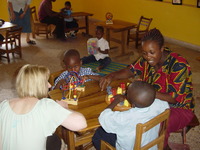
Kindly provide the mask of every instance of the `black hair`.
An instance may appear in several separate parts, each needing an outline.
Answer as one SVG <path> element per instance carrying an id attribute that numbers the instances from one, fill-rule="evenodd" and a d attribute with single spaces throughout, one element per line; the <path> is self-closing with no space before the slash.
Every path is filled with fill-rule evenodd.
<path id="1" fill-rule="evenodd" d="M 154 28 L 154 29 L 149 30 L 143 37 L 141 40 L 143 42 L 148 41 L 148 40 L 157 42 L 160 48 L 162 48 L 162 47 L 164 44 L 164 38 L 160 31 L 158 29 Z"/>
<path id="2" fill-rule="evenodd" d="M 69 49 L 71 50 L 67 50 L 64 54 L 64 58 L 69 57 L 75 56 L 79 58 L 80 58 L 80 52 L 79 54 L 78 50 L 74 49 Z"/>
<path id="3" fill-rule="evenodd" d="M 100 30 L 103 34 L 104 32 L 104 28 L 102 26 L 98 26 L 97 25 L 96 30 Z"/>
<path id="4" fill-rule="evenodd" d="M 137 80 L 133 82 L 132 82 L 129 87 L 130 88 L 129 93 L 131 90 L 131 93 L 132 97 L 130 98 L 132 102 L 134 101 L 135 106 L 141 108 L 147 107 L 151 105 L 154 101 L 156 94 L 156 92 L 153 86 L 150 84 L 144 81 L 141 81 Z M 144 93 L 145 97 L 140 98 Z"/>
<path id="5" fill-rule="evenodd" d="M 71 6 L 71 2 L 70 1 L 66 1 L 65 4 L 65 5 L 70 6 Z"/>

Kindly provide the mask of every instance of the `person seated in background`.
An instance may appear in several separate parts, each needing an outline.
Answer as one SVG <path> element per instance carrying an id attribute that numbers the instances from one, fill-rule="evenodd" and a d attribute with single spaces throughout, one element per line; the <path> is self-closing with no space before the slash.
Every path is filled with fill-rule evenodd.
<path id="1" fill-rule="evenodd" d="M 99 116 L 99 120 L 101 127 L 97 129 L 92 139 L 94 145 L 97 150 L 100 150 L 100 146 L 101 140 L 106 141 L 118 150 L 122 149 L 125 150 L 130 150 L 134 149 L 135 140 L 136 132 L 136 125 L 139 123 L 145 123 L 163 112 L 169 107 L 168 103 L 155 98 L 156 92 L 153 86 L 143 81 L 135 81 L 129 85 L 127 91 L 127 99 L 130 104 L 133 107 L 126 111 L 113 111 L 114 107 L 119 103 L 125 100 L 125 95 L 118 95 L 114 96 L 114 101 L 109 105 L 107 107 Z M 141 145 L 143 146 L 155 139 L 158 135 L 159 131 L 159 125 L 158 125 L 143 134 L 142 143 Z"/>
<path id="2" fill-rule="evenodd" d="M 43 0 L 40 5 L 39 10 L 38 17 L 39 15 L 39 20 L 41 23 L 52 24 L 56 26 L 55 30 L 53 32 L 54 36 L 56 36 L 56 38 L 63 40 L 65 40 L 64 27 L 64 22 L 63 18 L 61 14 L 52 10 L 52 2 L 54 2 L 57 0 Z"/>
<path id="3" fill-rule="evenodd" d="M 147 32 L 142 39 L 142 55 L 137 61 L 130 65 L 126 68 L 112 73 L 102 78 L 100 82 L 100 86 L 102 90 L 114 80 L 120 79 L 124 79 L 132 77 L 136 77 L 139 75 L 142 80 L 153 85 L 156 90 L 156 98 L 160 99 L 169 103 L 170 107 L 170 113 L 169 122 L 165 139 L 165 148 L 167 148 L 168 140 L 170 133 L 182 129 L 190 123 L 194 116 L 193 110 L 194 110 L 192 79 L 192 75 L 191 68 L 189 64 L 185 58 L 165 47 L 164 46 L 164 37 L 158 29 L 154 28 Z"/>
<path id="4" fill-rule="evenodd" d="M 73 131 L 77 131 L 87 127 L 86 119 L 83 115 L 77 112 L 69 110 L 67 107 L 67 103 L 59 101 L 55 101 L 48 98 L 48 91 L 51 86 L 48 82 L 48 80 L 50 73 L 49 69 L 43 66 L 33 65 L 26 64 L 20 69 L 16 79 L 16 89 L 19 97 L 9 100 L 5 100 L 0 103 L 0 148 L 4 150 L 46 150 L 46 144 L 47 136 L 52 135 L 55 131 L 57 127 L 61 125 L 66 128 Z"/>
<path id="5" fill-rule="evenodd" d="M 61 85 L 66 84 L 66 80 L 65 80 L 69 74 L 68 73 L 72 71 L 78 73 L 78 76 L 83 77 L 86 82 L 91 80 L 91 79 L 99 81 L 101 77 L 100 78 L 99 74 L 92 72 L 92 69 L 90 68 L 85 68 L 81 67 L 82 65 L 81 58 L 80 60 L 80 55 L 78 51 L 74 49 L 71 49 L 65 52 L 63 61 L 66 67 L 66 71 L 63 72 L 55 81 L 55 83 L 52 89 L 56 89 L 60 88 Z"/>
<path id="6" fill-rule="evenodd" d="M 109 45 L 108 41 L 103 38 L 104 32 L 104 28 L 101 26 L 97 26 L 96 29 L 97 46 L 97 53 L 95 54 L 83 57 L 82 60 L 83 65 L 89 63 L 94 62 L 98 62 L 101 64 L 95 69 L 99 72 L 103 69 L 107 67 L 111 62 L 111 58 L 109 56 Z"/>
<path id="7" fill-rule="evenodd" d="M 67 29 L 77 28 L 79 27 L 77 22 L 76 19 L 75 20 L 72 16 L 71 18 L 72 9 L 71 7 L 71 3 L 70 1 L 66 1 L 65 3 L 65 7 L 61 9 L 61 13 L 63 14 L 65 23 Z M 74 37 L 72 38 L 76 37 L 76 35 L 78 31 L 79 30 L 74 30 L 76 31 L 70 31 L 68 35 L 65 36 L 68 37 Z"/>

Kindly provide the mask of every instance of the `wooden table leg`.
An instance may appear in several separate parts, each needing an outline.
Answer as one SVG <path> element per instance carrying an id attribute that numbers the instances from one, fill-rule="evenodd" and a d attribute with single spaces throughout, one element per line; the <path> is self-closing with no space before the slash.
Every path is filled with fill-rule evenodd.
<path id="1" fill-rule="evenodd" d="M 127 31 L 125 31 L 127 30 L 121 32 L 121 55 L 124 55 L 125 53 L 127 40 L 127 33 L 126 35 Z"/>
<path id="2" fill-rule="evenodd" d="M 89 21 L 88 23 L 89 19 L 88 21 L 88 16 L 85 16 L 85 24 L 86 30 L 86 34 L 89 35 Z"/>
<path id="3" fill-rule="evenodd" d="M 110 29 L 106 28 L 106 39 L 108 42 L 110 46 Z"/>

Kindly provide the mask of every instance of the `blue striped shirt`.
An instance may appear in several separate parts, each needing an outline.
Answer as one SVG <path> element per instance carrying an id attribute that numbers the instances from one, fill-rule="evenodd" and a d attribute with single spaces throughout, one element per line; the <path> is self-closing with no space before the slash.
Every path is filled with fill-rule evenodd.
<path id="1" fill-rule="evenodd" d="M 98 73 L 94 73 L 91 68 L 85 68 L 81 67 L 79 73 L 78 74 L 79 76 L 92 75 L 100 75 Z M 55 81 L 54 86 L 51 88 L 54 89 L 57 84 L 60 80 L 65 79 L 68 74 L 68 71 L 67 70 L 62 73 L 60 75 Z M 91 81 L 91 79 L 87 79 L 85 82 Z"/>

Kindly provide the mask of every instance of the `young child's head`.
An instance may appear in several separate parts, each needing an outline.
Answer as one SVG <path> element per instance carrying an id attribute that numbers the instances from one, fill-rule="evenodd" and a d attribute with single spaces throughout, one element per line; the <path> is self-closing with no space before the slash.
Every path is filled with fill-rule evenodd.
<path id="1" fill-rule="evenodd" d="M 74 49 L 71 49 L 65 52 L 63 61 L 66 67 L 66 70 L 71 71 L 79 72 L 80 68 L 82 64 L 80 57 L 80 55 L 78 51 Z"/>
<path id="2" fill-rule="evenodd" d="M 72 9 L 71 8 L 71 2 L 70 1 L 66 1 L 65 4 L 65 8 L 68 10 Z"/>
<path id="3" fill-rule="evenodd" d="M 156 93 L 156 92 L 153 86 L 143 81 L 136 81 L 132 82 L 128 87 L 127 94 L 127 99 L 132 106 L 135 107 L 142 108 L 150 106 L 154 101 Z"/>
<path id="4" fill-rule="evenodd" d="M 104 33 L 104 28 L 101 26 L 97 26 L 96 29 L 96 36 L 99 40 L 100 39 L 103 37 Z"/>

